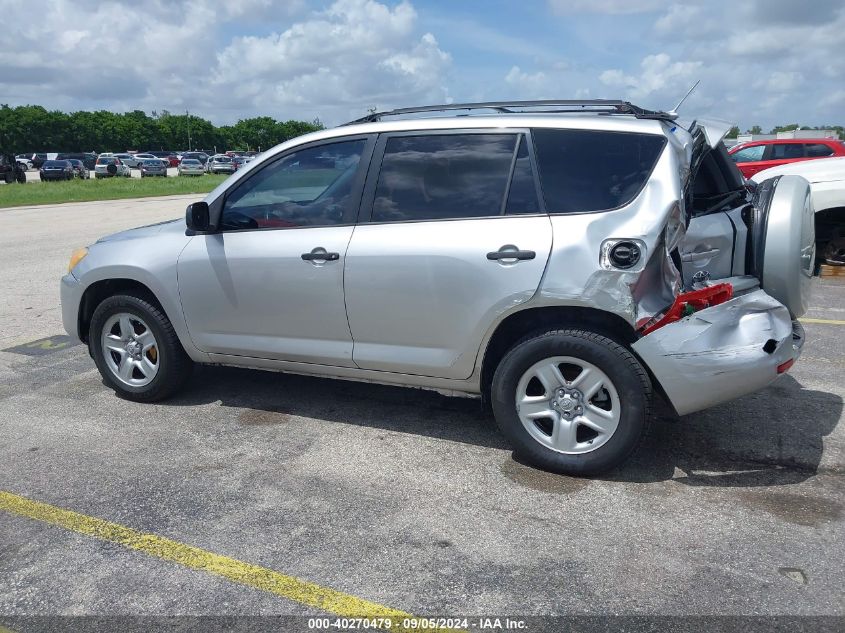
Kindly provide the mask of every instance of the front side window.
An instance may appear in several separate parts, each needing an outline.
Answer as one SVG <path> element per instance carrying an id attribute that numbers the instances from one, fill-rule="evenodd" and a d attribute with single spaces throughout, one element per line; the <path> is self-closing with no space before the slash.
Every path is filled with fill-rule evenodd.
<path id="1" fill-rule="evenodd" d="M 352 209 L 351 194 L 365 144 L 365 140 L 353 140 L 311 147 L 287 155 L 261 169 L 226 196 L 222 216 L 222 228 L 226 230 L 323 226 L 343 223 Z"/>
<path id="2" fill-rule="evenodd" d="M 372 222 L 385 222 L 457 219 L 500 215 L 518 139 L 516 134 L 436 134 L 416 136 L 400 136 L 389 138 L 386 144 L 373 202 Z"/>
<path id="3" fill-rule="evenodd" d="M 665 137 L 658 135 L 621 132 L 561 129 L 535 129 L 533 133 L 542 190 L 548 213 L 579 213 L 613 209 L 626 205 L 634 199 L 646 183 L 666 143 Z"/>
<path id="4" fill-rule="evenodd" d="M 737 163 L 754 162 L 763 160 L 763 156 L 765 151 L 765 145 L 758 145 L 756 146 L 746 147 L 732 154 L 731 153 L 731 158 Z"/>

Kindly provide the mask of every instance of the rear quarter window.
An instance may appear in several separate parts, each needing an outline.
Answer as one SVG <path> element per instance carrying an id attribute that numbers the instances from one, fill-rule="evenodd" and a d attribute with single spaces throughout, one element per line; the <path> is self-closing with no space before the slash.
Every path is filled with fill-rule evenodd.
<path id="1" fill-rule="evenodd" d="M 825 157 L 834 155 L 834 150 L 830 146 L 823 144 L 807 144 L 806 147 L 806 157 Z"/>
<path id="2" fill-rule="evenodd" d="M 533 133 L 536 149 L 541 186 L 548 213 L 579 213 L 615 209 L 630 203 L 644 187 L 667 141 L 663 136 L 636 133 L 580 130 L 534 129 Z"/>

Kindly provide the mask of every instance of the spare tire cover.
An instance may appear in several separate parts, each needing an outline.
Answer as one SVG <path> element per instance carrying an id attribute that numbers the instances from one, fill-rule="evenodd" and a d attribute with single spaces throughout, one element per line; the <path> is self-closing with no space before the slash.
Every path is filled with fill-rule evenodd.
<path id="1" fill-rule="evenodd" d="M 113 176 L 117 173 L 117 165 L 114 163 L 110 163 L 107 167 L 106 169 L 109 174 Z"/>
<path id="2" fill-rule="evenodd" d="M 812 278 L 815 261 L 815 224 L 809 184 L 802 176 L 789 175 L 765 180 L 759 185 L 755 199 L 755 219 L 752 230 L 753 272 L 760 280 L 762 288 L 770 295 L 785 305 L 796 319 L 807 312 L 810 295 Z"/>

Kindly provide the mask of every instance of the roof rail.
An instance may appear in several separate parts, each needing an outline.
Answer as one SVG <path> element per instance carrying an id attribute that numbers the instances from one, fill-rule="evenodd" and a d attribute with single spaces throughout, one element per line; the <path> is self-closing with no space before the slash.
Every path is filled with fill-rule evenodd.
<path id="1" fill-rule="evenodd" d="M 374 112 L 342 125 L 348 125 L 381 121 L 383 117 L 434 112 L 448 112 L 466 110 L 468 115 L 472 110 L 487 110 L 502 114 L 526 113 L 563 113 L 586 112 L 608 115 L 630 115 L 643 119 L 674 120 L 678 114 L 645 109 L 622 100 L 592 99 L 594 100 L 548 100 L 459 103 L 403 108 L 380 112 Z"/>

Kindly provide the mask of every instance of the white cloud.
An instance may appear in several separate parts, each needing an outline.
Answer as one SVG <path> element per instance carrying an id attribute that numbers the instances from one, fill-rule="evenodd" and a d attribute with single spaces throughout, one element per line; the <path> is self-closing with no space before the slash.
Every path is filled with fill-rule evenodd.
<path id="1" fill-rule="evenodd" d="M 509 86 L 513 87 L 520 98 L 529 100 L 536 99 L 544 99 L 551 98 L 553 95 L 548 92 L 550 89 L 550 83 L 546 74 L 542 71 L 538 71 L 534 73 L 528 73 L 523 71 L 517 66 L 513 66 L 505 77 L 505 81 Z"/>
<path id="2" fill-rule="evenodd" d="M 600 74 L 599 78 L 602 83 L 613 88 L 622 89 L 625 97 L 636 100 L 645 98 L 657 93 L 669 97 L 673 95 L 684 93 L 684 87 L 689 88 L 695 81 L 697 72 L 701 69 L 702 65 L 700 61 L 673 61 L 667 53 L 659 53 L 655 55 L 649 55 L 642 59 L 640 66 L 641 72 L 633 75 L 625 73 L 621 70 L 615 69 L 606 70 Z"/>
<path id="3" fill-rule="evenodd" d="M 188 109 L 199 114 L 211 114 L 219 124 L 260 113 L 282 118 L 321 118 L 331 123 L 365 113 L 367 105 L 387 107 L 449 99 L 446 81 L 452 58 L 440 48 L 434 34 L 418 32 L 416 11 L 409 1 L 389 4 L 372 0 L 338 0 L 321 11 L 305 12 L 302 2 L 276 3 L 269 0 L 240 0 L 235 3 L 199 0 L 188 3 L 153 0 L 138 3 L 56 0 L 42 17 L 33 20 L 32 8 L 17 2 L 4 11 L 4 22 L 22 25 L 19 33 L 4 28 L 0 34 L 0 94 L 13 103 L 38 103 L 66 109 L 104 107 L 111 109 Z M 277 26 L 269 35 L 228 37 L 227 32 L 256 32 L 255 19 L 263 19 L 262 31 Z"/>
<path id="4" fill-rule="evenodd" d="M 630 14 L 656 11 L 666 6 L 666 0 L 548 0 L 548 4 L 553 11 L 559 14 L 580 13 L 621 14 Z"/>
<path id="5" fill-rule="evenodd" d="M 339 0 L 328 9 L 292 25 L 284 31 L 264 37 L 242 37 L 236 39 L 219 53 L 211 77 L 213 93 L 230 95 L 233 102 L 249 108 L 273 112 L 291 105 L 321 104 L 320 116 L 336 121 L 357 114 L 364 114 L 367 106 L 390 107 L 428 101 L 442 101 L 449 97 L 442 78 L 450 65 L 451 57 L 439 48 L 436 38 L 429 32 L 417 38 L 414 33 L 418 14 L 409 3 L 404 2 L 392 8 L 373 0 Z"/>

